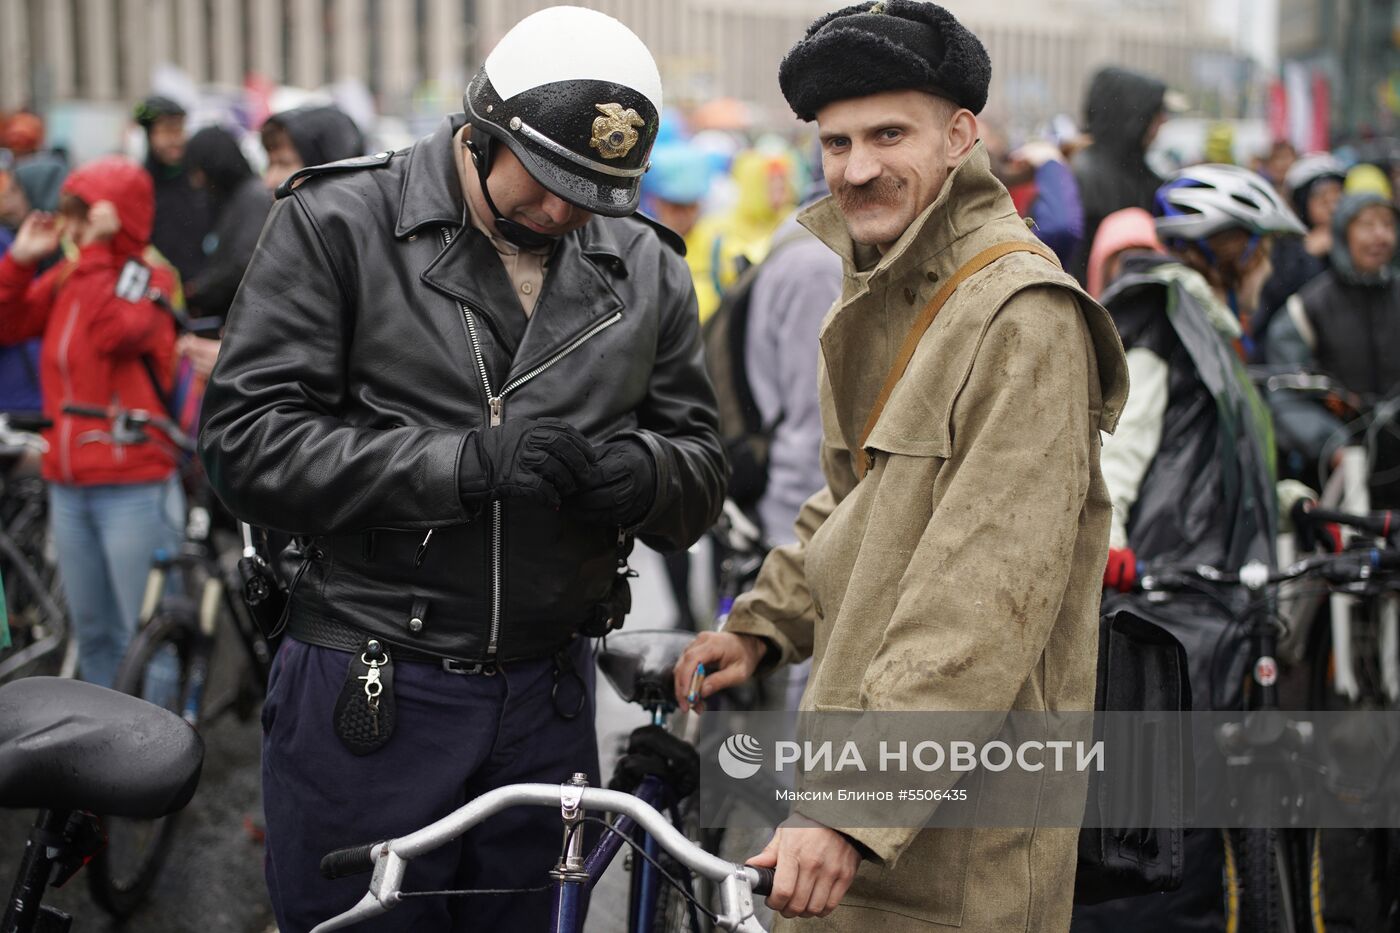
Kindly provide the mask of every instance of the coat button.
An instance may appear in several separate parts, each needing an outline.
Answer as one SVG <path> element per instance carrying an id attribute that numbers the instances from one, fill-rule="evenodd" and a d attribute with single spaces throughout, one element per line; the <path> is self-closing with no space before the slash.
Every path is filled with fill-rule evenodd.
<path id="1" fill-rule="evenodd" d="M 930 270 L 926 272 L 926 277 L 930 283 L 937 283 L 939 280 L 939 275 L 935 272 Z"/>
<path id="2" fill-rule="evenodd" d="M 908 303 L 913 304 L 917 297 L 917 292 L 911 288 L 906 288 L 904 291 L 904 295 Z"/>
<path id="3" fill-rule="evenodd" d="M 424 624 L 422 618 L 414 617 L 409 620 L 408 627 L 411 632 L 417 633 L 421 631 Z"/>

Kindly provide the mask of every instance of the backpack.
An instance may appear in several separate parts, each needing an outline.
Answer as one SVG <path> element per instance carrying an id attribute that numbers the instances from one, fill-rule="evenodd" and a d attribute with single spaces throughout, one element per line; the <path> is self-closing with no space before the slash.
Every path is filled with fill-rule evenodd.
<path id="1" fill-rule="evenodd" d="M 732 285 L 724 293 L 718 308 L 704 324 L 702 334 L 706 367 L 716 394 L 720 434 L 730 467 L 728 497 L 746 511 L 752 511 L 766 490 L 769 445 L 773 433 L 782 419 L 781 414 L 771 423 L 766 424 L 754 399 L 745 364 L 745 357 L 751 296 L 758 274 L 768 260 L 788 245 L 808 238 L 812 235 L 803 229 L 775 241 L 763 261 L 746 267 Z"/>

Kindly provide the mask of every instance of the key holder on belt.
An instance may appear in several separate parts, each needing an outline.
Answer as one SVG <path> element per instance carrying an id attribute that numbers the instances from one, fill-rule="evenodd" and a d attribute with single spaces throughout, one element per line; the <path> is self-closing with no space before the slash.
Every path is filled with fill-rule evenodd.
<path id="1" fill-rule="evenodd" d="M 566 721 L 570 721 L 578 717 L 587 704 L 587 683 L 575 665 L 571 652 L 573 646 L 566 646 L 555 654 L 553 660 L 551 699 L 557 714 Z M 561 698 L 561 684 L 571 680 L 577 692 L 577 701 L 572 701 L 568 694 L 568 687 Z"/>

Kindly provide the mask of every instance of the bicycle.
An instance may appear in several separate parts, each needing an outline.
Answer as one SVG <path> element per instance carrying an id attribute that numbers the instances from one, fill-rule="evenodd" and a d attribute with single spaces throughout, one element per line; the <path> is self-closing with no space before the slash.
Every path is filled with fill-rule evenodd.
<path id="1" fill-rule="evenodd" d="M 0 808 L 39 810 L 0 925 L 0 933 L 69 933 L 72 917 L 42 902 L 46 889 L 64 885 L 102 845 L 100 826 L 90 810 L 148 819 L 174 814 L 190 801 L 198 782 L 204 755 L 202 739 L 183 719 L 142 700 L 84 682 L 48 677 L 31 677 L 0 686 Z"/>
<path id="2" fill-rule="evenodd" d="M 265 692 L 274 651 L 251 617 L 243 599 L 244 581 L 236 564 L 238 555 L 259 557 L 246 524 L 242 549 L 216 528 L 213 519 L 216 502 L 206 483 L 195 483 L 179 553 L 157 553 L 148 576 L 137 633 L 128 646 L 112 686 L 119 691 L 151 701 L 199 729 L 231 709 L 245 722 L 253 713 Z M 115 917 L 127 918 L 146 900 L 163 867 L 177 827 L 174 815 L 156 820 L 104 819 L 108 845 L 93 858 L 87 881 L 94 900 Z M 149 443 L 156 437 L 185 454 L 193 454 L 194 442 L 167 418 L 136 410 L 65 405 L 64 412 L 111 421 L 113 436 L 123 443 Z M 229 635 L 241 646 L 240 662 L 223 694 L 211 691 L 215 659 Z"/>
<path id="3" fill-rule="evenodd" d="M 629 931 L 642 933 L 716 928 L 741 933 L 764 933 L 755 916 L 753 897 L 771 891 L 772 871 L 726 862 L 686 837 L 679 804 L 683 798 L 674 775 L 652 772 L 643 777 L 634 792 L 589 787 L 582 772 L 561 784 L 515 784 L 493 790 L 429 825 L 402 837 L 336 850 L 321 860 L 322 874 L 333 879 L 372 871 L 368 892 L 354 907 L 317 925 L 311 933 L 326 933 L 387 912 L 409 896 L 453 896 L 477 892 L 403 892 L 402 887 L 411 860 L 453 840 L 493 814 L 514 806 L 559 806 L 564 830 L 560 857 L 545 889 L 553 891 L 553 907 L 549 933 L 582 933 L 584 899 L 624 845 L 631 846 L 635 862 L 629 901 Z M 599 653 L 599 667 L 615 690 L 627 701 L 638 703 L 653 716 L 653 724 L 638 731 L 663 729 L 675 706 L 671 688 L 673 668 L 692 635 L 675 631 L 635 631 L 609 635 Z M 714 910 L 694 894 L 692 882 L 699 877 L 716 886 L 718 907 Z M 585 853 L 583 825 L 602 825 L 605 835 Z M 617 815 L 611 822 L 587 815 L 590 810 Z"/>
<path id="4" fill-rule="evenodd" d="M 1374 583 L 1332 588 L 1326 595 L 1326 625 L 1313 627 L 1322 608 L 1323 597 L 1297 600 L 1288 614 L 1291 637 L 1282 650 L 1291 659 L 1315 658 L 1309 700 L 1315 709 L 1393 709 L 1400 705 L 1400 592 Z M 1328 445 L 1316 469 L 1322 492 L 1318 504 L 1356 518 L 1370 514 L 1372 489 L 1376 482 L 1392 482 L 1400 464 L 1381 464 L 1382 442 L 1393 440 L 1394 424 L 1400 412 L 1400 396 L 1364 397 L 1351 392 L 1327 375 L 1293 371 L 1265 371 L 1263 381 L 1267 391 L 1321 395 L 1332 410 L 1347 420 L 1341 431 L 1343 446 Z M 1341 527 L 1333 547 L 1359 540 L 1385 538 L 1382 528 L 1342 521 L 1331 522 Z M 1320 522 L 1318 527 L 1304 539 L 1304 552 L 1324 544 Z M 1280 558 L 1291 557 L 1288 539 L 1281 539 Z M 1384 449 L 1393 455 L 1394 444 Z"/>
<path id="5" fill-rule="evenodd" d="M 77 645 L 71 634 L 54 551 L 49 536 L 47 496 L 42 478 L 13 470 L 0 473 L 0 569 L 11 631 L 12 646 L 0 662 L 0 682 L 46 670 L 71 679 L 77 669 Z M 30 452 L 42 453 L 49 445 L 37 432 L 52 426 L 47 418 L 0 412 L 0 460 L 17 460 Z"/>
<path id="6" fill-rule="evenodd" d="M 1245 719 L 1222 727 L 1214 738 L 1225 755 L 1230 806 L 1242 815 L 1246 828 L 1261 824 L 1259 807 L 1281 798 L 1280 789 L 1294 791 L 1303 783 L 1302 771 L 1312 756 L 1310 725 L 1288 719 L 1281 710 L 1278 693 L 1279 668 L 1276 658 L 1279 633 L 1284 624 L 1276 609 L 1278 586 L 1313 576 L 1342 586 L 1400 572 L 1400 550 L 1368 548 L 1357 551 L 1306 558 L 1277 571 L 1255 560 L 1233 573 L 1206 565 L 1164 565 L 1144 567 L 1136 589 L 1160 600 L 1173 593 L 1196 592 L 1218 599 L 1217 588 L 1240 587 L 1250 599 L 1241 611 L 1231 610 L 1234 624 L 1246 627 L 1251 659 L 1244 700 Z M 1281 830 L 1273 828 L 1222 829 L 1226 869 L 1226 928 L 1252 933 L 1300 930 L 1299 919 L 1307 918 L 1310 930 L 1320 929 L 1322 878 L 1320 830 L 1306 830 L 1280 838 Z M 1371 522 L 1371 516 L 1348 516 L 1341 513 L 1320 513 L 1360 524 Z"/>

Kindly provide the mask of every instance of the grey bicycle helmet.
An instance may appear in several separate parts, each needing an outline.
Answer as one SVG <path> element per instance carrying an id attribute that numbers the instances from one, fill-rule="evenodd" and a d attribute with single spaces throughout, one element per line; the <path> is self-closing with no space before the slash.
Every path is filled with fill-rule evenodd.
<path id="1" fill-rule="evenodd" d="M 1312 188 L 1317 182 L 1328 180 L 1344 183 L 1347 169 L 1330 153 L 1323 152 L 1309 154 L 1301 157 L 1288 170 L 1284 179 L 1284 187 L 1293 208 L 1300 218 L 1307 220 L 1307 202 Z"/>
<path id="2" fill-rule="evenodd" d="M 1155 199 L 1156 229 L 1162 239 L 1202 240 L 1226 230 L 1239 229 L 1258 235 L 1277 234 L 1304 235 L 1306 229 L 1295 214 L 1263 177 L 1251 171 L 1229 164 L 1202 164 L 1179 170 L 1157 191 Z"/>

